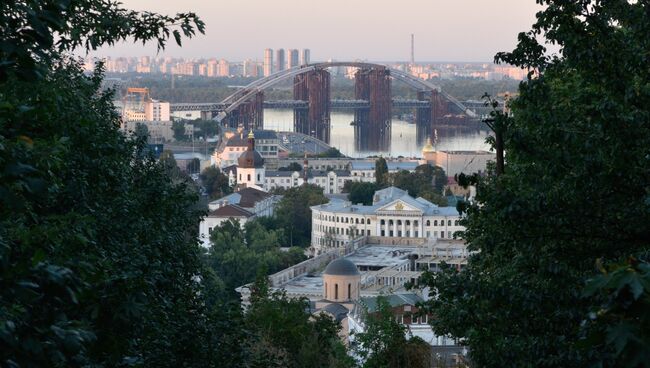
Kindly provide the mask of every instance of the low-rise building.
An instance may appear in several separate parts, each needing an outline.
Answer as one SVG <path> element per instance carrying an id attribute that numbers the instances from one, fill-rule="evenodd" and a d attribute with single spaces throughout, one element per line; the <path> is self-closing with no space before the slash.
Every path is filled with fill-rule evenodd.
<path id="1" fill-rule="evenodd" d="M 460 215 L 455 207 L 440 207 L 422 198 L 413 198 L 405 191 L 395 187 L 389 187 L 378 191 L 374 195 L 372 205 L 353 204 L 347 201 L 331 198 L 329 203 L 310 207 L 312 212 L 312 235 L 311 248 L 314 254 L 320 254 L 333 247 L 345 247 L 356 238 L 366 236 L 373 236 L 393 238 L 432 238 L 449 239 L 453 237 L 455 232 L 464 230 L 463 226 L 459 225 Z"/>
<path id="2" fill-rule="evenodd" d="M 209 238 L 214 228 L 219 226 L 224 222 L 230 220 L 238 220 L 241 226 L 256 217 L 267 216 L 272 216 L 274 212 L 275 207 L 279 201 L 280 197 L 254 188 L 243 188 L 238 191 L 209 203 L 209 213 L 201 222 L 199 226 L 200 240 L 205 247 L 209 246 Z"/>
<path id="3" fill-rule="evenodd" d="M 282 290 L 288 297 L 309 299 L 312 313 L 327 313 L 342 325 L 342 338 L 347 340 L 351 332 L 355 333 L 364 332 L 366 327 L 365 317 L 377 311 L 378 296 L 385 297 L 397 321 L 407 326 L 413 335 L 421 338 L 435 348 L 440 346 L 460 352 L 462 348 L 457 346 L 457 342 L 447 336 L 436 335 L 428 324 L 433 315 L 420 315 L 417 304 L 427 299 L 429 295 L 419 289 L 407 290 L 404 284 L 411 283 L 415 284 L 428 265 L 432 271 L 437 272 L 442 262 L 462 268 L 466 265 L 468 253 L 464 241 L 451 239 L 395 238 L 365 236 L 354 241 L 344 248 L 333 249 L 269 276 L 270 287 L 274 290 Z M 236 289 L 242 295 L 242 303 L 245 308 L 250 301 L 250 288 L 243 286 Z"/>
<path id="4" fill-rule="evenodd" d="M 345 170 L 333 170 L 329 171 L 317 170 L 308 170 L 307 178 L 307 182 L 318 186 L 322 188 L 325 194 L 338 194 L 342 193 L 345 182 L 352 179 L 349 171 Z M 266 177 L 265 190 L 271 190 L 281 188 L 285 190 L 303 185 L 305 181 L 304 175 L 304 171 L 266 171 Z"/>
<path id="5" fill-rule="evenodd" d="M 247 136 L 241 128 L 235 133 L 226 135 L 227 138 L 224 144 L 219 147 L 214 153 L 212 157 L 213 164 L 220 168 L 225 168 L 225 167 L 237 164 L 237 161 L 241 154 L 247 150 L 248 144 Z M 275 161 L 278 157 L 278 145 L 279 141 L 277 135 L 274 131 L 264 130 L 255 130 L 253 133 L 255 137 L 255 148 L 264 160 L 274 159 Z"/>

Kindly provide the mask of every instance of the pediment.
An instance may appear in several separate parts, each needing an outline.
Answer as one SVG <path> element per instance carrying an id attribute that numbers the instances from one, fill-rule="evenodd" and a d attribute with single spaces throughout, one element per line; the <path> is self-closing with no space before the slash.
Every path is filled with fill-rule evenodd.
<path id="1" fill-rule="evenodd" d="M 379 208 L 378 211 L 389 211 L 402 212 L 400 211 L 409 212 L 422 212 L 421 209 L 414 206 L 403 201 L 398 199 L 387 204 Z"/>

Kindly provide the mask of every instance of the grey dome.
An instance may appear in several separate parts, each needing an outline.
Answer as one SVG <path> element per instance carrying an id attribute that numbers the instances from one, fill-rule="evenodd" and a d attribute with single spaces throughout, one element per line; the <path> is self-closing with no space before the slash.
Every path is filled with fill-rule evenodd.
<path id="1" fill-rule="evenodd" d="M 243 152 L 238 159 L 238 167 L 243 168 L 263 168 L 264 160 L 260 154 L 255 150 L 248 150 Z"/>
<path id="2" fill-rule="evenodd" d="M 355 264 L 352 262 L 344 258 L 339 258 L 329 263 L 324 272 L 325 275 L 331 275 L 352 276 L 360 274 Z"/>

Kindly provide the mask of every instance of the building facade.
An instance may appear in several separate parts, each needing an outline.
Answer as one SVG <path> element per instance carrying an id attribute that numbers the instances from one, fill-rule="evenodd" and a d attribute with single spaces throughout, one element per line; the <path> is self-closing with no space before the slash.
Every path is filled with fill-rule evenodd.
<path id="1" fill-rule="evenodd" d="M 273 69 L 273 49 L 268 48 L 264 50 L 264 56 L 263 73 L 265 77 L 269 76 L 269 75 L 273 74 L 274 70 Z"/>
<path id="2" fill-rule="evenodd" d="M 320 254 L 331 248 L 346 247 L 357 238 L 365 236 L 372 236 L 392 238 L 424 238 L 451 239 L 457 231 L 461 231 L 465 228 L 459 224 L 460 216 L 455 207 L 440 207 L 422 198 L 413 198 L 405 191 L 395 187 L 390 187 L 376 192 L 373 198 L 373 204 L 369 206 L 353 204 L 344 200 L 331 199 L 329 203 L 311 207 L 312 213 L 312 234 L 311 243 L 314 254 Z"/>

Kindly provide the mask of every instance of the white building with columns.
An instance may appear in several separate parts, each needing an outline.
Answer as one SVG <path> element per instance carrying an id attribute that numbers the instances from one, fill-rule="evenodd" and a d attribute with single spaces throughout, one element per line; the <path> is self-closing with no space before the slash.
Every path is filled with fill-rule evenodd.
<path id="1" fill-rule="evenodd" d="M 455 207 L 440 207 L 422 198 L 413 198 L 405 191 L 395 187 L 388 188 L 375 192 L 372 205 L 368 206 L 355 204 L 345 201 L 332 198 L 329 203 L 311 207 L 312 213 L 312 231 L 311 244 L 314 254 L 320 254 L 332 248 L 346 247 L 357 238 L 365 236 L 371 236 L 393 238 L 412 238 L 449 239 L 453 238 L 455 232 L 465 230 L 459 223 L 461 217 Z"/>

